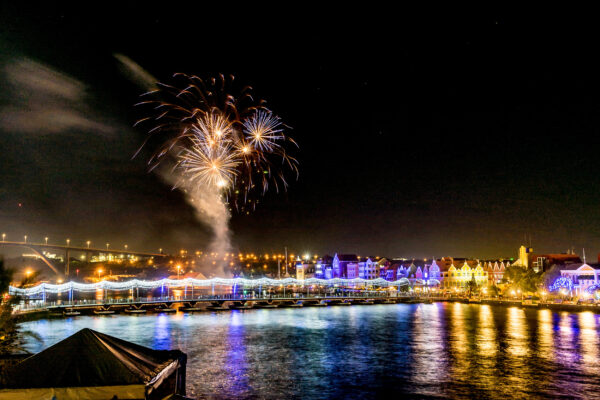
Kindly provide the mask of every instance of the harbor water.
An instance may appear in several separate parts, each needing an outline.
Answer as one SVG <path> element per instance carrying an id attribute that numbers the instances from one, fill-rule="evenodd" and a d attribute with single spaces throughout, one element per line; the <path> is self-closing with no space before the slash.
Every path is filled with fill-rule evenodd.
<path id="1" fill-rule="evenodd" d="M 23 323 L 21 327 L 37 332 L 43 339 L 43 343 L 30 339 L 26 345 L 31 352 L 38 352 L 85 327 L 156 349 L 179 349 L 188 354 L 187 381 L 188 396 L 196 398 L 235 399 L 263 398 L 268 399 L 303 399 L 424 398 L 477 398 L 496 399 L 519 398 L 600 398 L 600 315 L 592 312 L 559 312 L 546 309 L 529 309 L 478 304 L 435 303 L 287 309 L 267 309 L 187 314 L 82 316 L 64 319 L 40 320 Z"/>

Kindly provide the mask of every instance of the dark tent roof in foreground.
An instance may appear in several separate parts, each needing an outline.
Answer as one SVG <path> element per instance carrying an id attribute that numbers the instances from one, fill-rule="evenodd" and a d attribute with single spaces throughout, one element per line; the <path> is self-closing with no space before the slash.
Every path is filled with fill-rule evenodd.
<path id="1" fill-rule="evenodd" d="M 26 359 L 14 367 L 10 372 L 2 386 L 6 388 L 30 388 L 104 386 L 147 384 L 174 361 L 185 359 L 185 354 L 178 350 L 155 350 L 132 343 L 86 328 L 41 352 Z"/>

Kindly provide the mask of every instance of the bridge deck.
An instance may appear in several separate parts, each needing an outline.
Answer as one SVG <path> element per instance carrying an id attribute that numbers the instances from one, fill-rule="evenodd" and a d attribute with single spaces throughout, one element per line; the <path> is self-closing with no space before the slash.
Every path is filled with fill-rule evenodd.
<path id="1" fill-rule="evenodd" d="M 267 304 L 280 305 L 288 303 L 310 304 L 323 303 L 327 304 L 361 302 L 365 303 L 404 302 L 410 301 L 410 297 L 398 296 L 399 297 L 375 296 L 366 296 L 354 295 L 352 296 L 320 296 L 300 297 L 284 296 L 262 297 L 236 297 L 224 296 L 189 298 L 179 298 L 171 297 L 167 298 L 121 299 L 109 299 L 109 301 L 96 301 L 76 300 L 72 302 L 67 301 L 59 303 L 55 303 L 37 304 L 32 307 L 22 307 L 21 311 L 39 310 L 58 311 L 62 311 L 67 308 L 70 309 L 96 309 L 101 308 L 106 309 L 111 308 L 142 308 L 146 306 L 159 305 L 170 307 L 175 304 L 219 304 L 221 305 L 225 303 L 236 304 L 252 303 L 254 305 Z"/>

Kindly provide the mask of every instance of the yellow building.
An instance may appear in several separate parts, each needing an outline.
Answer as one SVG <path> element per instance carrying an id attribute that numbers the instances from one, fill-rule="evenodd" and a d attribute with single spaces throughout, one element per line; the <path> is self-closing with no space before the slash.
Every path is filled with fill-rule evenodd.
<path id="1" fill-rule="evenodd" d="M 484 286 L 488 284 L 488 273 L 478 261 L 477 264 L 472 266 L 466 260 L 462 266 L 458 267 L 453 264 L 449 267 L 447 271 L 443 272 L 443 288 L 466 288 L 474 277 L 474 279 L 477 286 Z"/>

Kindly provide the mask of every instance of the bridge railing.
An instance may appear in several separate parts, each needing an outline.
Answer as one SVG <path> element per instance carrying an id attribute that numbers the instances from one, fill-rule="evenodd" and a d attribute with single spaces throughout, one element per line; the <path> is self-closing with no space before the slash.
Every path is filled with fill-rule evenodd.
<path id="1" fill-rule="evenodd" d="M 273 301 L 290 300 L 294 301 L 303 300 L 358 299 L 356 298 L 372 299 L 383 298 L 412 297 L 407 293 L 383 292 L 347 292 L 345 293 L 330 293 L 314 294 L 300 293 L 264 295 L 242 294 L 230 294 L 214 295 L 210 294 L 179 296 L 139 297 L 110 297 L 98 299 L 70 299 L 49 301 L 37 300 L 23 301 L 14 308 L 14 312 L 23 312 L 44 309 L 51 307 L 103 306 L 116 305 L 139 304 L 146 304 L 170 302 L 221 301 Z"/>

